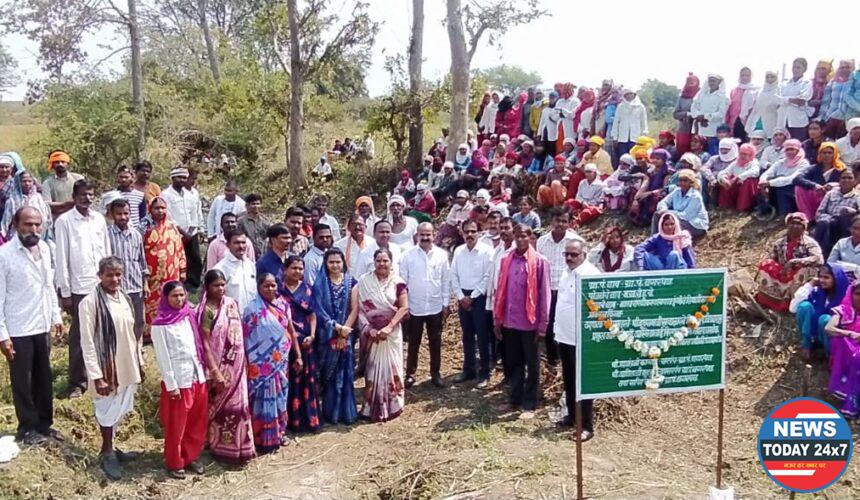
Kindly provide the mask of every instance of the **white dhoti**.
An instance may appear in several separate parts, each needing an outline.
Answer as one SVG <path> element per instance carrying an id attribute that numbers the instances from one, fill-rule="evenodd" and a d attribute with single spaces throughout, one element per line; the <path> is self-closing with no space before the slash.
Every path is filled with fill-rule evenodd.
<path id="1" fill-rule="evenodd" d="M 138 384 L 133 384 L 119 388 L 112 394 L 108 396 L 95 396 L 93 401 L 95 409 L 95 415 L 98 422 L 101 427 L 114 427 L 120 423 L 124 416 L 128 414 L 133 408 L 134 404 L 134 398 Z"/>

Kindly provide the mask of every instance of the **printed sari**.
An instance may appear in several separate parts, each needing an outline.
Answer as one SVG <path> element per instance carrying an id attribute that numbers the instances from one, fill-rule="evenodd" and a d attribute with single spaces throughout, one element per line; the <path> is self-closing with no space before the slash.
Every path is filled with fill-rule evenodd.
<path id="1" fill-rule="evenodd" d="M 290 369 L 289 404 L 289 428 L 294 431 L 316 431 L 320 427 L 316 380 L 317 372 L 316 357 L 313 342 L 306 347 L 303 343 L 305 339 L 314 334 L 311 330 L 309 319 L 316 309 L 314 294 L 310 286 L 303 282 L 292 293 L 285 284 L 283 288 L 283 297 L 290 307 L 292 322 L 301 351 L 303 363 L 301 367 L 292 361 Z M 291 351 L 291 361 L 294 356 Z"/>
<path id="2" fill-rule="evenodd" d="M 755 300 L 762 305 L 778 312 L 788 312 L 790 303 L 794 294 L 801 285 L 817 275 L 817 266 L 823 263 L 823 259 L 820 247 L 815 240 L 804 234 L 799 240 L 789 242 L 785 236 L 774 244 L 770 257 L 758 264 L 758 292 Z M 793 259 L 803 259 L 803 266 L 791 268 L 788 263 Z"/>
<path id="3" fill-rule="evenodd" d="M 264 453 L 275 451 L 281 446 L 288 422 L 287 405 L 289 384 L 288 367 L 291 339 L 287 331 L 291 320 L 289 307 L 280 296 L 270 303 L 257 295 L 246 308 L 242 318 L 245 351 L 247 355 L 249 400 L 254 438 L 254 442 L 259 452 Z"/>
<path id="4" fill-rule="evenodd" d="M 313 289 L 316 300 L 317 326 L 317 338 L 322 414 L 325 420 L 333 424 L 352 424 L 358 419 L 354 389 L 354 333 L 345 339 L 340 339 L 334 329 L 336 325 L 343 325 L 351 309 L 350 305 L 351 292 L 357 281 L 350 274 L 344 274 L 342 284 L 334 285 L 325 270 L 321 270 L 314 283 Z"/>
<path id="5" fill-rule="evenodd" d="M 145 314 L 146 324 L 151 325 L 156 313 L 163 285 L 170 281 L 180 281 L 181 272 L 187 268 L 186 258 L 181 235 L 175 224 L 166 217 L 162 221 L 156 222 L 150 215 L 141 220 L 140 229 L 143 235 L 143 241 L 145 258 L 149 272 L 148 280 L 149 292 L 145 300 Z M 147 325 L 145 338 L 149 338 L 149 330 Z"/>
<path id="6" fill-rule="evenodd" d="M 401 325 L 396 326 L 385 340 L 370 336 L 370 330 L 384 328 L 396 314 L 398 297 L 406 292 L 406 285 L 398 276 L 392 275 L 384 282 L 379 281 L 374 271 L 364 275 L 358 282 L 359 314 L 364 326 L 361 333 L 363 348 L 366 352 L 364 400 L 360 415 L 375 422 L 381 422 L 393 419 L 400 415 L 405 405 L 403 378 L 403 346 Z"/>
<path id="7" fill-rule="evenodd" d="M 249 404 L 247 366 L 243 340 L 242 321 L 236 301 L 228 297 L 223 297 L 217 310 L 207 307 L 205 292 L 196 311 L 202 331 L 208 332 L 210 349 L 220 372 L 226 380 L 226 388 L 219 393 L 210 390 L 209 399 L 209 425 L 208 440 L 210 453 L 216 459 L 231 462 L 244 462 L 256 456 Z"/>

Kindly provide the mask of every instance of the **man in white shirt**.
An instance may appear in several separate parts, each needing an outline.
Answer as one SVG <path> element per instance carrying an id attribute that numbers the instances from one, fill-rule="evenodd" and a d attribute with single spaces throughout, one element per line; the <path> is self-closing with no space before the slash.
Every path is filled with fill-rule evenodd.
<path id="1" fill-rule="evenodd" d="M 844 137 L 838 139 L 836 143 L 839 150 L 840 159 L 849 167 L 856 161 L 860 160 L 860 117 L 856 117 L 848 120 L 846 125 L 848 132 Z M 860 81 L 856 84 L 860 87 Z"/>
<path id="2" fill-rule="evenodd" d="M 326 180 L 326 181 L 330 181 L 333 177 L 333 171 L 330 163 L 328 163 L 326 156 L 320 156 L 320 162 L 315 165 L 312 169 L 311 174 L 314 176 L 320 177 Z"/>
<path id="3" fill-rule="evenodd" d="M 805 58 L 798 58 L 793 61 L 792 68 L 792 79 L 779 84 L 778 96 L 780 103 L 777 113 L 776 128 L 787 128 L 792 138 L 804 142 L 808 137 L 807 126 L 809 122 L 809 113 L 807 107 L 808 101 L 812 98 L 813 90 L 811 82 L 803 77 L 807 69 L 808 64 Z"/>
<path id="4" fill-rule="evenodd" d="M 387 204 L 388 214 L 387 220 L 391 223 L 391 241 L 405 251 L 414 246 L 414 238 L 418 225 L 417 220 L 412 217 L 405 215 L 406 201 L 401 195 L 392 195 L 389 199 Z"/>
<path id="5" fill-rule="evenodd" d="M 550 264 L 551 298 L 549 321 L 545 339 L 547 364 L 551 373 L 555 371 L 558 363 L 558 351 L 554 335 L 554 314 L 557 298 L 559 281 L 562 273 L 567 267 L 564 255 L 566 245 L 568 241 L 575 240 L 584 241 L 577 233 L 569 229 L 570 221 L 570 215 L 568 211 L 560 207 L 555 207 L 550 211 L 551 231 L 539 238 L 536 243 L 536 251 L 545 257 Z"/>
<path id="6" fill-rule="evenodd" d="M 431 223 L 425 222 L 418 225 L 419 244 L 404 253 L 400 268 L 400 274 L 406 283 L 409 293 L 408 301 L 410 317 L 407 321 L 406 329 L 409 340 L 408 344 L 405 388 L 414 385 L 423 330 L 426 324 L 430 353 L 430 371 L 432 384 L 440 389 L 445 387 L 440 375 L 441 363 L 442 326 L 449 313 L 450 281 L 450 269 L 447 252 L 433 244 L 435 229 Z"/>
<path id="7" fill-rule="evenodd" d="M 566 241 L 564 252 L 566 267 L 560 279 L 558 291 L 558 299 L 553 306 L 555 310 L 555 323 L 554 328 L 559 349 L 559 353 L 562 363 L 562 372 L 565 390 L 565 397 L 568 415 L 558 424 L 565 427 L 572 426 L 576 402 L 576 347 L 575 326 L 579 321 L 576 315 L 576 277 L 597 275 L 601 272 L 592 264 L 586 260 L 587 250 L 585 243 L 575 239 Z M 581 437 L 583 442 L 593 438 L 592 400 L 582 400 L 581 405 L 583 430 Z"/>
<path id="8" fill-rule="evenodd" d="M 453 381 L 459 383 L 478 377 L 478 389 L 486 388 L 490 377 L 491 361 L 491 333 L 486 312 L 486 290 L 492 271 L 494 249 L 478 240 L 479 229 L 476 220 L 465 220 L 461 226 L 461 233 L 466 243 L 456 248 L 451 265 L 451 291 L 458 302 L 458 315 L 462 331 L 462 341 L 464 353 L 463 370 Z M 480 369 L 476 365 L 476 349 L 480 358 Z"/>
<path id="9" fill-rule="evenodd" d="M 500 221 L 502 218 L 502 214 L 496 210 L 488 214 L 485 224 L 483 233 L 478 240 L 494 249 L 497 248 L 501 241 L 500 236 Z"/>
<path id="10" fill-rule="evenodd" d="M 236 181 L 230 180 L 226 182 L 222 194 L 215 197 L 211 204 L 207 219 L 207 234 L 210 241 L 222 232 L 219 223 L 224 213 L 232 213 L 238 216 L 244 214 L 246 210 L 246 204 L 243 198 L 238 195 L 238 187 Z"/>
<path id="11" fill-rule="evenodd" d="M 197 189 L 185 187 L 189 180 L 189 170 L 183 167 L 177 167 L 170 171 L 171 185 L 162 191 L 161 196 L 166 201 L 168 214 L 176 225 L 182 236 L 183 245 L 187 263 L 187 268 L 185 284 L 186 289 L 191 292 L 199 288 L 203 265 L 200 246 L 200 234 L 204 227 L 204 221 L 202 213 L 202 204 Z"/>
<path id="12" fill-rule="evenodd" d="M 369 248 L 376 246 L 374 239 L 366 235 L 366 226 L 363 217 L 355 213 L 348 222 L 348 228 L 349 234 L 335 242 L 334 246 L 340 249 L 344 254 L 348 270 L 357 269 L 362 260 L 362 253 Z"/>
<path id="13" fill-rule="evenodd" d="M 78 313 L 79 303 L 99 284 L 98 265 L 101 260 L 111 254 L 111 248 L 104 216 L 91 208 L 95 197 L 93 185 L 85 180 L 78 180 L 73 187 L 74 208 L 60 216 L 55 223 L 56 261 L 56 280 L 60 293 L 62 306 L 72 317 L 69 340 L 69 398 L 79 398 L 87 388 L 86 370 L 80 344 L 80 329 Z"/>
<path id="14" fill-rule="evenodd" d="M 390 242 L 391 232 L 391 225 L 389 221 L 385 220 L 379 220 L 374 225 L 373 231 L 374 239 L 374 244 L 367 247 L 362 253 L 360 262 L 358 266 L 357 270 L 350 270 L 354 277 L 358 278 L 365 273 L 373 271 L 375 267 L 374 256 L 375 251 L 380 248 L 386 248 L 392 253 L 391 272 L 399 275 L 400 262 L 402 261 L 403 252 L 399 246 Z"/>
<path id="15" fill-rule="evenodd" d="M 240 311 L 244 311 L 245 308 L 257 294 L 256 273 L 256 264 L 246 256 L 246 249 L 249 244 L 246 236 L 241 230 L 235 229 L 228 232 L 225 236 L 228 242 L 229 252 L 213 269 L 217 269 L 223 272 L 227 281 L 225 294 L 237 301 Z"/>
<path id="16" fill-rule="evenodd" d="M 332 247 L 333 241 L 332 231 L 326 224 L 318 223 L 313 227 L 313 244 L 309 250 L 305 253 L 303 258 L 304 264 L 304 280 L 307 284 L 312 286 L 322 265 L 324 254 Z"/>
<path id="17" fill-rule="evenodd" d="M 25 206 L 18 210 L 12 221 L 16 235 L 0 248 L 0 349 L 8 362 L 12 396 L 18 423 L 16 440 L 25 444 L 39 444 L 57 432 L 50 428 L 53 423 L 53 393 L 50 357 L 50 330 L 59 337 L 62 333 L 62 321 L 54 285 L 54 274 L 49 247 L 40 238 L 43 220 L 38 210 Z"/>
<path id="18" fill-rule="evenodd" d="M 329 199 L 324 195 L 318 195 L 314 200 L 313 205 L 319 210 L 320 216 L 318 222 L 328 225 L 332 232 L 333 238 L 337 240 L 341 238 L 341 230 L 337 218 L 327 213 L 327 210 L 329 206 Z"/>
<path id="19" fill-rule="evenodd" d="M 229 250 L 225 235 L 230 231 L 238 228 L 238 224 L 237 215 L 227 212 L 222 215 L 220 223 L 221 231 L 217 237 L 211 241 L 207 249 L 206 268 L 207 270 L 211 269 L 226 256 Z M 254 248 L 249 239 L 249 243 L 246 248 L 245 256 L 250 260 L 256 262 L 256 256 Z"/>
<path id="20" fill-rule="evenodd" d="M 510 217 L 502 217 L 499 213 L 500 218 L 498 225 L 498 238 L 495 239 L 497 243 L 494 249 L 491 271 L 487 287 L 487 292 L 486 309 L 490 331 L 493 331 L 494 325 L 492 313 L 501 259 L 507 252 L 513 248 L 514 235 L 513 234 L 514 223 Z M 504 341 L 494 338 L 493 347 L 493 359 L 495 364 L 501 364 L 505 369 L 504 374 L 506 380 L 509 375 L 508 367 L 504 362 Z"/>

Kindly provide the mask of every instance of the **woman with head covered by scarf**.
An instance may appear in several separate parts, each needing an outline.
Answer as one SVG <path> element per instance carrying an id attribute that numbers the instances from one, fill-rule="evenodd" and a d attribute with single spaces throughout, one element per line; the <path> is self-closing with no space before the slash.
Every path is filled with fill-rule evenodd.
<path id="1" fill-rule="evenodd" d="M 745 129 L 748 136 L 757 130 L 762 130 L 768 139 L 773 136 L 773 131 L 776 125 L 780 100 L 778 94 L 779 86 L 777 73 L 773 71 L 767 71 L 765 74 L 765 82 L 762 88 L 756 92 L 754 101 L 745 125 Z"/>
<path id="2" fill-rule="evenodd" d="M 593 89 L 583 87 L 580 91 L 581 102 L 574 112 L 573 124 L 578 138 L 588 137 L 595 134 L 592 128 L 592 121 L 593 109 L 596 99 L 596 95 Z"/>
<path id="3" fill-rule="evenodd" d="M 483 135 L 482 139 L 496 133 L 496 118 L 499 108 L 501 97 L 499 93 L 494 90 L 491 94 L 491 98 L 484 108 L 480 121 L 478 123 L 478 132 Z"/>
<path id="4" fill-rule="evenodd" d="M 630 151 L 638 137 L 648 135 L 648 122 L 647 111 L 636 93 L 630 89 L 625 89 L 623 94 L 624 98 L 617 108 L 611 131 L 609 135 L 616 144 L 616 154 L 619 156 Z"/>
<path id="5" fill-rule="evenodd" d="M 740 142 L 747 142 L 747 133 L 745 127 L 755 101 L 758 88 L 751 83 L 752 77 L 752 73 L 749 67 L 743 67 L 740 71 L 738 85 L 731 92 L 729 98 L 729 103 L 725 118 L 725 123 L 732 129 L 732 136 L 740 140 Z"/>
<path id="6" fill-rule="evenodd" d="M 622 98 L 621 94 L 622 92 L 621 88 L 615 86 L 612 79 L 605 79 L 602 83 L 596 98 L 592 112 L 590 128 L 593 134 L 603 137 L 608 137 L 613 123 L 616 109 Z"/>
<path id="7" fill-rule="evenodd" d="M 647 180 L 644 181 L 635 196 L 629 214 L 633 223 L 642 226 L 650 224 L 653 215 L 657 209 L 657 204 L 664 194 L 664 188 L 669 175 L 670 160 L 668 152 L 658 148 L 650 156 L 650 162 L 646 171 Z M 638 151 L 634 157 L 638 161 L 643 153 Z"/>
<path id="8" fill-rule="evenodd" d="M 658 232 L 650 237 L 642 243 L 636 246 L 634 250 L 634 261 L 638 269 L 645 270 L 664 270 L 687 269 L 695 268 L 695 256 L 692 245 L 692 238 L 689 232 L 683 229 L 677 216 L 672 212 L 666 212 L 658 220 Z"/>
<path id="9" fill-rule="evenodd" d="M 850 279 L 845 271 L 837 264 L 826 263 L 819 267 L 817 276 L 801 286 L 795 293 L 789 307 L 789 311 L 796 314 L 797 327 L 801 337 L 801 357 L 807 361 L 811 358 L 812 350 L 818 347 L 824 347 L 825 354 L 829 352 L 829 341 L 825 328 L 831 317 L 833 308 L 839 306 L 850 286 Z"/>
<path id="10" fill-rule="evenodd" d="M 657 232 L 658 228 L 657 223 L 664 213 L 671 212 L 678 217 L 681 228 L 689 232 L 693 238 L 700 238 L 709 230 L 709 216 L 702 199 L 701 187 L 694 171 L 687 169 L 678 171 L 678 187 L 672 191 L 658 203 L 655 214 L 652 218 L 652 224 L 651 229 L 652 233 Z"/>
<path id="11" fill-rule="evenodd" d="M 701 90 L 694 99 L 689 114 L 694 121 L 693 130 L 708 139 L 707 150 L 712 155 L 717 154 L 719 140 L 717 136 L 717 127 L 724 123 L 726 113 L 729 104 L 729 100 L 725 93 L 725 82 L 722 76 L 715 74 L 709 74 L 707 81 L 707 88 Z"/>
<path id="12" fill-rule="evenodd" d="M 718 194 L 717 176 L 738 158 L 738 146 L 736 140 L 732 138 L 725 138 L 720 140 L 717 154 L 712 156 L 702 167 L 702 176 L 704 181 L 703 190 L 703 195 L 708 206 L 712 206 L 713 202 Z"/>
<path id="13" fill-rule="evenodd" d="M 762 170 L 764 171 L 768 169 L 779 160 L 784 158 L 785 154 L 784 149 L 785 142 L 792 137 L 785 128 L 775 128 L 772 132 L 771 144 L 765 147 L 760 157 L 760 162 Z"/>
<path id="14" fill-rule="evenodd" d="M 459 175 L 466 170 L 469 166 L 471 162 L 471 155 L 469 151 L 469 147 L 467 143 L 461 143 L 457 148 L 453 161 L 454 165 L 455 172 Z"/>
<path id="15" fill-rule="evenodd" d="M 801 285 L 816 275 L 817 267 L 824 263 L 820 247 L 806 232 L 808 221 L 805 215 L 799 212 L 788 214 L 785 219 L 787 230 L 785 235 L 776 241 L 767 257 L 758 266 L 758 291 L 755 298 L 758 303 L 777 312 L 787 312 L 792 298 Z"/>
<path id="16" fill-rule="evenodd" d="M 557 152 L 556 143 L 559 137 L 559 131 L 563 110 L 557 106 L 559 100 L 559 96 L 558 92 L 554 90 L 549 93 L 547 102 L 541 112 L 539 123 L 537 129 L 537 135 L 540 141 L 543 142 L 548 154 L 553 155 Z"/>
<path id="17" fill-rule="evenodd" d="M 830 354 L 830 376 L 828 386 L 828 392 L 833 396 L 841 401 L 839 409 L 840 413 L 849 419 L 857 419 L 860 414 L 860 281 L 856 281 L 851 284 L 840 305 L 828 311 L 833 315 L 824 329 L 829 338 Z"/>
<path id="18" fill-rule="evenodd" d="M 796 210 L 796 202 L 793 181 L 810 164 L 805 158 L 800 141 L 793 138 L 785 142 L 785 157 L 779 160 L 765 172 L 761 176 L 759 182 L 760 197 L 764 202 L 759 204 L 763 215 L 767 204 L 776 207 L 778 215 L 786 215 Z M 803 216 L 808 222 L 808 217 Z"/>
<path id="19" fill-rule="evenodd" d="M 690 140 L 692 136 L 693 124 L 693 117 L 689 116 L 693 100 L 700 90 L 700 83 L 698 78 L 690 71 L 686 79 L 673 112 L 673 118 L 677 121 L 676 132 L 676 139 L 677 153 L 681 155 L 690 151 Z"/>
<path id="20" fill-rule="evenodd" d="M 823 102 L 825 91 L 827 86 L 834 76 L 833 65 L 833 59 L 829 60 L 820 60 L 815 67 L 811 84 L 812 88 L 812 95 L 807 104 L 810 107 L 809 116 L 814 117 L 818 117 L 821 113 L 821 106 Z"/>
<path id="21" fill-rule="evenodd" d="M 838 148 L 834 142 L 824 142 L 819 149 L 815 164 L 810 165 L 802 169 L 800 173 L 794 178 L 793 183 L 795 187 L 795 197 L 799 212 L 803 212 L 810 221 L 816 222 L 816 212 L 826 193 L 838 185 L 841 171 L 845 170 L 845 165 L 839 158 Z"/>
<path id="22" fill-rule="evenodd" d="M 842 137 L 847 133 L 845 122 L 851 116 L 846 105 L 846 99 L 854 87 L 860 86 L 860 82 L 855 82 L 853 75 L 855 67 L 854 59 L 841 60 L 832 80 L 826 84 L 817 118 L 825 123 L 823 131 L 824 136 L 834 138 Z"/>
<path id="23" fill-rule="evenodd" d="M 744 144 L 740 146 L 737 158 L 726 168 L 717 175 L 718 194 L 717 201 L 719 208 L 734 209 L 740 212 L 749 212 L 754 207 L 758 188 L 758 178 L 760 174 L 760 168 L 759 163 L 755 156 L 756 151 L 754 146 L 750 144 Z"/>

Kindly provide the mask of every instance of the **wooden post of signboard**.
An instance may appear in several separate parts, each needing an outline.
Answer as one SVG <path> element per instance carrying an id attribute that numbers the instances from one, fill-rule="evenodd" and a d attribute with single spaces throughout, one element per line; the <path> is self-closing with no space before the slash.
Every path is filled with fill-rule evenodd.
<path id="1" fill-rule="evenodd" d="M 724 418 L 724 396 L 725 390 L 720 388 L 719 393 L 718 427 L 717 446 L 717 458 L 716 485 L 717 489 L 722 489 L 722 477 L 723 455 L 723 440 Z"/>
<path id="2" fill-rule="evenodd" d="M 577 401 L 575 406 L 576 458 L 576 471 L 577 493 L 577 499 L 580 500 L 584 499 L 583 490 L 582 463 L 582 414 L 581 401 Z"/>

